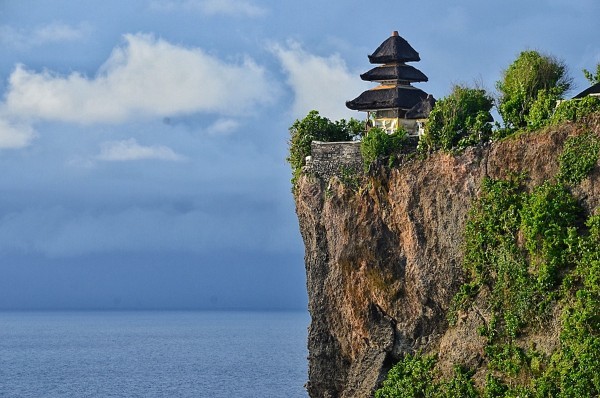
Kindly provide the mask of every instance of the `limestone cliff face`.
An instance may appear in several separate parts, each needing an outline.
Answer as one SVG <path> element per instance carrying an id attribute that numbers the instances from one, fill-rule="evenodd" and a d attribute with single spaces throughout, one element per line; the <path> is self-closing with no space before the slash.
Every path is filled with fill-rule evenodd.
<path id="1" fill-rule="evenodd" d="M 370 397 L 389 369 L 405 353 L 418 351 L 438 353 L 438 365 L 442 371 L 450 368 L 452 362 L 481 367 L 483 340 L 476 332 L 479 317 L 485 318 L 485 313 L 465 313 L 454 328 L 447 327 L 446 314 L 452 298 L 463 281 L 461 244 L 466 220 L 473 201 L 479 194 L 483 177 L 502 178 L 509 172 L 528 172 L 531 186 L 554 176 L 558 168 L 557 159 L 567 136 L 581 133 L 584 126 L 570 124 L 542 132 L 523 136 L 498 143 L 472 148 L 457 156 L 439 153 L 422 160 L 412 160 L 398 168 L 378 172 L 366 177 L 358 191 L 347 188 L 335 178 L 327 181 L 317 176 L 304 176 L 299 180 L 295 197 L 301 233 L 304 240 L 309 308 L 312 318 L 309 334 L 309 380 L 307 387 L 311 397 Z M 587 211 L 600 206 L 600 171 L 597 167 L 575 192 Z M 549 329 L 546 335 L 538 338 L 550 345 L 557 339 Z M 600 123 L 596 119 L 586 128 L 600 134 Z"/>

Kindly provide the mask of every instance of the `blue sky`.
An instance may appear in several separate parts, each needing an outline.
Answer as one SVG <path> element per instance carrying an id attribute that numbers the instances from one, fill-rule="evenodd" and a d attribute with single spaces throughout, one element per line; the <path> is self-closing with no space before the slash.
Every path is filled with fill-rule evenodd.
<path id="1" fill-rule="evenodd" d="M 370 68 L 367 57 L 395 29 L 412 44 L 423 60 L 416 65 L 430 80 L 417 86 L 441 99 L 455 83 L 477 83 L 491 91 L 502 72 L 522 50 L 536 49 L 565 60 L 577 85 L 572 95 L 588 86 L 580 69 L 593 69 L 600 60 L 600 3 L 596 0 L 560 0 L 484 2 L 474 0 L 402 2 L 340 0 L 295 2 L 248 0 L 27 0 L 0 1 L 0 246 L 0 309 L 71 308 L 306 308 L 306 297 L 302 246 L 289 187 L 290 172 L 285 160 L 289 124 L 313 108 L 333 119 L 362 116 L 345 108 L 344 103 L 370 86 L 357 77 Z"/>

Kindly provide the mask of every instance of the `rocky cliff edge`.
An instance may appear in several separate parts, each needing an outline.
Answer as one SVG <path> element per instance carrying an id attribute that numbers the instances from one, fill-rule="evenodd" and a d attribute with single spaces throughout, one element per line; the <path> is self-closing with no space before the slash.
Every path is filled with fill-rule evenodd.
<path id="1" fill-rule="evenodd" d="M 371 397 L 392 365 L 408 352 L 437 353 L 438 366 L 442 373 L 458 363 L 476 369 L 482 366 L 484 341 L 475 331 L 487 314 L 471 311 L 461 316 L 456 326 L 449 327 L 446 317 L 451 301 L 465 277 L 461 267 L 463 234 L 469 210 L 481 191 L 483 177 L 503 178 L 512 172 L 527 172 L 529 186 L 534 186 L 555 175 L 558 168 L 558 158 L 568 137 L 590 130 L 600 136 L 600 118 L 595 118 L 584 124 L 568 124 L 482 146 L 470 148 L 459 155 L 436 153 L 422 160 L 414 159 L 394 169 L 382 169 L 363 178 L 358 187 L 350 188 L 335 177 L 327 181 L 314 175 L 303 175 L 298 181 L 295 193 L 296 209 L 304 242 L 309 309 L 312 319 L 309 331 L 309 380 L 306 386 L 311 397 Z M 600 206 L 600 171 L 598 166 L 573 192 L 587 212 Z M 549 328 L 535 338 L 550 347 L 558 340 L 556 331 Z"/>

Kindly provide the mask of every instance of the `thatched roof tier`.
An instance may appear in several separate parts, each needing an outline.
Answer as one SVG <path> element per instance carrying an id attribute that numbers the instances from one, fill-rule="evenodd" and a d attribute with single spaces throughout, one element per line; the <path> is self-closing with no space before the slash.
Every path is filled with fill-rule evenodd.
<path id="1" fill-rule="evenodd" d="M 600 95 L 600 82 L 593 85 L 587 89 L 574 96 L 573 99 L 578 99 L 583 98 L 589 95 Z"/>
<path id="2" fill-rule="evenodd" d="M 411 82 L 424 82 L 428 81 L 427 76 L 417 69 L 409 65 L 401 64 L 390 64 L 388 65 L 378 66 L 360 75 L 361 79 L 367 81 L 376 81 L 380 82 L 382 81 L 399 80 Z"/>
<path id="3" fill-rule="evenodd" d="M 406 112 L 405 117 L 407 119 L 423 119 L 427 118 L 435 105 L 436 100 L 430 93 L 424 100 L 418 103 L 412 108 Z"/>
<path id="4" fill-rule="evenodd" d="M 365 91 L 359 96 L 353 100 L 345 102 L 349 109 L 361 111 L 367 111 L 383 109 L 399 109 L 409 110 L 422 101 L 427 98 L 427 93 L 411 86 L 383 86 L 381 85 L 373 89 Z"/>
<path id="5" fill-rule="evenodd" d="M 391 37 L 387 39 L 377 48 L 373 54 L 368 56 L 370 63 L 377 64 L 382 64 L 396 62 L 400 62 L 421 61 L 418 52 L 414 50 L 406 40 L 400 36 L 399 36 L 397 31 L 394 31 Z"/>

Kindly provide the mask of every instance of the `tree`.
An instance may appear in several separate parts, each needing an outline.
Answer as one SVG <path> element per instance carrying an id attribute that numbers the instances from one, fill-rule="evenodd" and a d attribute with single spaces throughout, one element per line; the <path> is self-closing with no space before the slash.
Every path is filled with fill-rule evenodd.
<path id="1" fill-rule="evenodd" d="M 551 123 L 556 124 L 566 120 L 575 121 L 580 119 L 596 111 L 600 110 L 600 99 L 593 96 L 588 96 L 583 98 L 561 101 L 559 105 L 556 104 L 562 97 L 559 88 L 554 87 L 549 90 L 543 89 L 539 90 L 537 97 L 533 102 L 530 109 L 529 114 L 525 116 L 527 123 L 527 128 L 531 130 L 537 129 Z M 594 74 L 584 68 L 583 72 L 587 79 L 593 84 L 600 83 L 600 64 L 598 64 L 596 73 Z"/>
<path id="2" fill-rule="evenodd" d="M 565 63 L 551 56 L 542 54 L 536 51 L 522 51 L 517 58 L 503 73 L 502 80 L 498 81 L 496 86 L 500 93 L 498 110 L 509 132 L 527 126 L 527 119 L 533 103 L 537 100 L 541 90 L 545 90 L 544 96 L 552 95 L 562 99 L 563 94 L 572 87 L 572 78 L 568 75 Z"/>
<path id="3" fill-rule="evenodd" d="M 327 118 L 320 116 L 318 111 L 312 109 L 306 117 L 301 120 L 296 120 L 290 128 L 289 153 L 287 160 L 291 165 L 293 173 L 292 183 L 294 184 L 302 168 L 305 164 L 305 158 L 311 154 L 311 141 L 324 141 L 328 142 L 341 141 L 348 141 L 361 134 L 364 129 L 363 123 L 355 119 L 351 119 L 347 121 L 343 119 L 333 122 Z"/>
<path id="4" fill-rule="evenodd" d="M 426 125 L 425 132 L 419 144 L 420 149 L 437 150 L 449 150 L 453 148 L 462 148 L 489 138 L 491 133 L 491 121 L 493 121 L 490 111 L 493 105 L 493 99 L 482 89 L 459 85 L 455 85 L 448 96 L 438 101 L 430 114 Z"/>
<path id="5" fill-rule="evenodd" d="M 599 62 L 596 66 L 596 70 L 595 74 L 594 74 L 586 69 L 583 69 L 583 72 L 587 80 L 588 79 L 592 85 L 599 83 L 600 83 L 600 64 Z"/>

